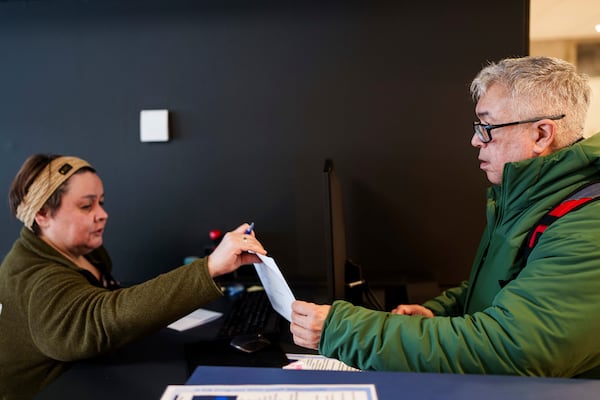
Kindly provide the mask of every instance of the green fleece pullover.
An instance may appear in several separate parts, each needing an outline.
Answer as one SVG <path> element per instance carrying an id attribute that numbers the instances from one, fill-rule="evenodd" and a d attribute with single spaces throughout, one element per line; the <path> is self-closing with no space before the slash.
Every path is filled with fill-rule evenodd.
<path id="1" fill-rule="evenodd" d="M 29 398 L 65 371 L 71 362 L 96 356 L 109 352 L 163 327 L 222 295 L 220 290 L 209 275 L 205 258 L 180 267 L 141 284 L 112 291 L 91 284 L 80 269 L 49 246 L 25 227 L 0 267 L 0 365 L 0 399 Z M 88 259 L 100 259 L 110 268 L 110 259 L 102 247 L 87 255 Z"/>

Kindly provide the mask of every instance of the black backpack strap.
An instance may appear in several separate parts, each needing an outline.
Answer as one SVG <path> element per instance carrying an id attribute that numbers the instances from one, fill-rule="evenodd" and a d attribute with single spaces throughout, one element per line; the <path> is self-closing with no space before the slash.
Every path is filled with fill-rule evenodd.
<path id="1" fill-rule="evenodd" d="M 563 216 L 572 211 L 579 209 L 587 204 L 600 199 L 600 181 L 594 181 L 583 186 L 568 196 L 557 205 L 545 214 L 532 228 L 528 234 L 523 244 L 522 249 L 525 261 L 527 260 L 532 250 L 539 240 L 541 236 L 550 225 Z M 516 278 L 520 271 L 517 271 L 509 280 L 499 280 L 500 287 L 504 287 L 507 283 Z"/>

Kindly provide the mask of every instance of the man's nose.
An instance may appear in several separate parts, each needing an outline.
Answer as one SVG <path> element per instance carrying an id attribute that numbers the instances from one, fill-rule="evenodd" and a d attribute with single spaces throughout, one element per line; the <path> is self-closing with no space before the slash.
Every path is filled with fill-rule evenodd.
<path id="1" fill-rule="evenodd" d="M 473 133 L 472 136 L 471 141 L 471 145 L 474 147 L 482 147 L 484 144 L 476 133 Z"/>

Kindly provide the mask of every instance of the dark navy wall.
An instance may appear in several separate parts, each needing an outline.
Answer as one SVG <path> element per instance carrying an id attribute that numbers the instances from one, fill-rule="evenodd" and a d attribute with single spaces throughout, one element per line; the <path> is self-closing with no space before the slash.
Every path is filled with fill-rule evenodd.
<path id="1" fill-rule="evenodd" d="M 324 259 L 321 169 L 326 156 L 333 158 L 345 192 L 349 254 L 374 282 L 433 275 L 442 285 L 466 278 L 483 225 L 485 177 L 478 169 L 477 153 L 470 145 L 473 106 L 467 89 L 472 78 L 487 61 L 528 52 L 528 2 L 524 0 L 439 2 L 435 1 L 170 1 L 122 2 L 92 0 L 63 2 L 35 1 L 0 2 L 0 187 L 4 194 L 25 157 L 38 151 L 77 155 L 91 161 L 104 181 L 109 222 L 104 241 L 113 257 L 117 276 L 126 281 L 144 280 L 179 265 L 185 256 L 200 254 L 208 243 L 208 229 L 228 230 L 245 221 L 255 221 L 258 235 L 291 281 L 324 281 Z M 139 110 L 157 108 L 170 109 L 172 139 L 167 143 L 139 142 Z M 0 255 L 7 252 L 21 227 L 3 203 L 0 213 Z"/>

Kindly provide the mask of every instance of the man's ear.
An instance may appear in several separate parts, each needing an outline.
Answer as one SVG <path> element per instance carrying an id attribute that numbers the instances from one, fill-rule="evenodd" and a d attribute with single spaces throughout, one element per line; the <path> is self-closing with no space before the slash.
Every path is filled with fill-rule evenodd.
<path id="1" fill-rule="evenodd" d="M 549 154 L 553 152 L 553 144 L 555 140 L 556 132 L 557 129 L 556 124 L 554 121 L 548 119 L 544 119 L 535 123 L 533 128 L 536 129 L 537 136 L 535 137 L 535 141 L 533 149 L 536 153 L 541 156 Z"/>

